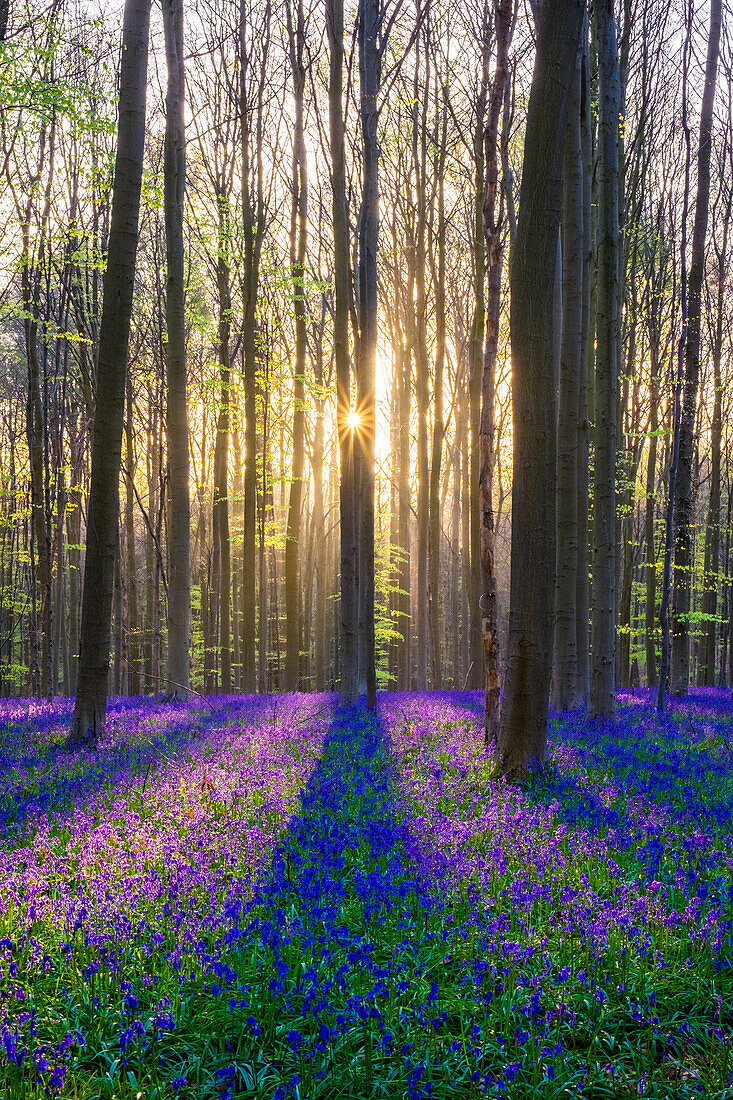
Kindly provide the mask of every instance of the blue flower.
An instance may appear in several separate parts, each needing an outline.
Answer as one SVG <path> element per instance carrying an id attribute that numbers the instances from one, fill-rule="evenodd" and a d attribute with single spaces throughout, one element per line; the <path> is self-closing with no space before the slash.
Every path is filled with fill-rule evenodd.
<path id="1" fill-rule="evenodd" d="M 303 1043 L 303 1036 L 296 1030 L 290 1030 L 287 1034 L 287 1039 L 291 1044 L 295 1053 L 297 1053 Z"/>

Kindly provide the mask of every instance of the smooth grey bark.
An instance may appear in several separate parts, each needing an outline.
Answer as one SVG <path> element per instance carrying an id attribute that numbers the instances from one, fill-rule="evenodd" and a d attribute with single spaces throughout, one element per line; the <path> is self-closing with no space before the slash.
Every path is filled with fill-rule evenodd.
<path id="1" fill-rule="evenodd" d="M 264 185 L 263 140 L 267 65 L 271 32 L 271 0 L 264 2 L 258 37 L 259 52 L 256 79 L 250 79 L 249 72 L 254 57 L 253 32 L 248 23 L 248 0 L 240 0 L 239 44 L 240 64 L 239 108 L 241 132 L 242 176 L 241 189 L 244 233 L 242 291 L 243 317 L 244 453 L 242 569 L 241 606 L 240 612 L 241 632 L 242 690 L 246 693 L 254 692 L 257 684 L 256 659 L 256 583 L 257 465 L 257 403 L 258 337 L 257 314 L 262 249 L 266 222 L 266 203 Z M 264 595 L 260 593 L 261 609 L 265 612 Z M 260 636 L 265 635 L 265 625 L 260 621 Z"/>
<path id="2" fill-rule="evenodd" d="M 706 235 L 708 221 L 713 110 L 720 43 L 722 12 L 722 0 L 711 0 L 710 21 L 697 157 L 697 189 L 688 288 L 688 314 L 684 353 L 685 371 L 679 438 L 679 455 L 674 500 L 674 526 L 675 538 L 672 618 L 671 689 L 676 696 L 687 694 L 690 676 L 690 621 L 693 556 L 692 527 L 693 493 L 692 464 L 700 363 L 702 289 L 704 277 Z"/>
<path id="3" fill-rule="evenodd" d="M 562 160 L 571 80 L 580 43 L 585 7 L 579 0 L 547 0 L 542 10 L 528 111 L 516 241 L 511 264 L 511 333 L 514 460 L 511 576 L 507 666 L 498 743 L 497 774 L 515 780 L 545 762 L 555 607 L 554 590 L 556 419 L 554 334 L 553 329 L 554 276 L 562 200 Z"/>
<path id="4" fill-rule="evenodd" d="M 441 549 L 441 509 L 440 491 L 442 456 L 445 436 L 444 399 L 444 380 L 446 353 L 446 241 L 445 164 L 447 153 L 448 123 L 448 110 L 444 92 L 441 106 L 440 137 L 433 159 L 433 170 L 437 180 L 437 238 L 433 246 L 437 253 L 437 269 L 435 273 L 435 313 L 436 343 L 434 367 L 433 425 L 429 485 L 429 556 L 428 617 L 430 633 L 432 688 L 439 691 L 442 686 L 442 647 L 441 642 L 443 627 L 440 575 Z"/>
<path id="5" fill-rule="evenodd" d="M 217 276 L 218 322 L 219 392 L 213 465 L 214 481 L 214 494 L 212 514 L 214 540 L 212 597 L 214 601 L 213 617 L 215 621 L 218 603 L 219 690 L 224 694 L 231 693 L 231 548 L 229 518 L 229 457 L 231 380 L 230 357 L 230 342 L 232 311 L 231 292 L 231 271 L 229 259 L 231 226 L 228 202 L 225 195 L 219 194 L 219 210 Z"/>
<path id="6" fill-rule="evenodd" d="M 654 687 L 657 683 L 656 632 L 656 552 L 654 526 L 654 519 L 656 487 L 657 451 L 657 440 L 659 428 L 659 378 L 657 365 L 650 377 L 650 437 L 647 458 L 645 516 L 646 587 L 645 628 L 646 666 L 648 687 Z"/>
<path id="7" fill-rule="evenodd" d="M 349 296 L 350 264 L 343 107 L 344 39 L 343 0 L 327 0 L 326 19 L 330 50 L 329 89 L 329 122 L 333 208 L 334 254 L 334 353 L 336 373 L 337 419 L 340 465 L 339 498 L 340 522 L 340 548 L 339 693 L 342 704 L 354 703 L 358 696 L 358 609 L 356 579 L 357 574 L 356 507 L 354 476 L 354 434 L 348 425 L 351 406 L 351 369 L 349 345 Z"/>
<path id="8" fill-rule="evenodd" d="M 100 333 L 88 511 L 78 681 L 72 725 L 67 742 L 69 747 L 96 741 L 104 731 L 106 713 L 114 568 L 119 519 L 119 482 L 124 412 L 125 384 L 136 255 L 144 147 L 148 49 L 151 0 L 127 0 L 124 7 L 119 102 L 119 124 L 113 186 L 112 208 Z"/>
<path id="9" fill-rule="evenodd" d="M 485 700 L 484 730 L 486 744 L 494 744 L 499 732 L 500 698 L 497 583 L 495 568 L 495 522 L 493 500 L 493 484 L 495 461 L 495 434 L 496 364 L 498 348 L 503 264 L 504 258 L 505 206 L 503 194 L 498 207 L 500 149 L 499 144 L 499 124 L 510 75 L 508 53 L 514 25 L 514 0 L 498 0 L 495 9 L 496 41 L 496 61 L 489 99 L 484 141 L 485 180 L 482 216 L 488 266 L 488 293 L 485 341 L 481 385 L 481 409 L 479 431 L 479 486 L 481 581 L 481 623 Z M 501 140 L 506 141 L 509 135 L 503 134 Z"/>
<path id="10" fill-rule="evenodd" d="M 302 0 L 297 0 L 294 14 L 288 4 L 286 8 L 295 115 L 293 137 L 291 192 L 290 267 L 295 325 L 295 356 L 293 370 L 293 456 L 287 518 L 285 553 L 286 654 L 284 687 L 288 691 L 297 691 L 299 683 L 301 618 L 301 599 L 299 577 L 299 554 L 305 456 L 305 378 L 307 345 L 306 340 L 306 298 L 304 282 L 307 239 L 308 186 L 306 153 L 304 135 L 304 94 L 306 74 L 304 61 L 305 39 L 304 17 Z"/>
<path id="11" fill-rule="evenodd" d="M 410 484 L 410 425 L 412 389 L 411 384 L 411 356 L 409 347 L 400 348 L 398 367 L 399 443 L 398 512 L 398 536 L 400 551 L 398 578 L 399 591 L 398 600 L 399 615 L 398 622 L 403 639 L 398 648 L 396 667 L 397 689 L 403 691 L 410 690 L 411 660 L 411 636 L 412 628 L 410 594 L 411 556 L 410 525 L 411 513 Z"/>
<path id="12" fill-rule="evenodd" d="M 577 439 L 577 490 L 578 560 L 576 576 L 576 647 L 577 703 L 581 705 L 587 702 L 590 689 L 590 660 L 589 491 L 590 440 L 589 421 L 589 374 L 594 354 L 591 338 L 592 316 L 591 302 L 592 250 L 592 187 L 593 141 L 590 84 L 590 48 L 587 17 L 584 21 L 581 72 L 581 144 L 583 183 L 583 226 L 582 321 L 578 388 Z"/>
<path id="13" fill-rule="evenodd" d="M 168 76 L 164 160 L 164 205 L 167 271 L 166 286 L 166 322 L 167 334 L 166 357 L 166 420 L 168 455 L 168 640 L 167 666 L 168 694 L 175 699 L 185 700 L 189 693 L 189 647 L 191 610 L 190 567 L 189 425 L 187 404 L 183 217 L 186 165 L 185 108 L 184 21 L 182 0 L 162 0 Z"/>
<path id="14" fill-rule="evenodd" d="M 411 243 L 415 289 L 414 306 L 414 339 L 410 341 L 415 359 L 415 399 L 417 419 L 416 453 L 417 465 L 417 602 L 416 611 L 417 641 L 415 653 L 417 690 L 426 691 L 428 686 L 428 658 L 430 646 L 428 571 L 430 521 L 429 512 L 429 484 L 428 423 L 430 399 L 428 343 L 428 299 L 426 286 L 428 198 L 427 170 L 428 127 L 427 110 L 431 75 L 428 33 L 417 37 L 415 45 L 415 63 L 412 94 L 412 170 L 414 174 L 415 204 L 414 239 Z M 424 49 L 424 90 L 420 87 L 421 55 Z"/>
<path id="15" fill-rule="evenodd" d="M 563 302 L 557 446 L 557 480 L 556 613 L 554 659 L 553 707 L 561 711 L 571 710 L 578 706 L 578 672 L 577 601 L 579 554 L 578 501 L 580 376 L 582 351 L 584 245 L 582 140 L 581 129 L 581 50 L 575 66 L 565 139 L 563 182 L 562 274 Z"/>
<path id="16" fill-rule="evenodd" d="M 660 423 L 660 394 L 663 326 L 663 304 L 664 286 L 668 276 L 669 248 L 666 236 L 663 204 L 660 200 L 651 238 L 644 246 L 644 260 L 647 271 L 643 310 L 648 342 L 650 367 L 649 384 L 650 411 L 649 416 L 649 442 L 647 454 L 644 519 L 645 561 L 645 642 L 647 682 L 650 688 L 656 686 L 658 678 L 656 649 L 657 633 L 656 601 L 657 597 L 657 570 L 655 536 L 655 514 Z"/>
<path id="17" fill-rule="evenodd" d="M 235 693 L 240 693 L 242 689 L 241 636 L 241 592 L 240 579 L 242 574 L 240 549 L 242 538 L 242 527 L 241 506 L 243 499 L 242 468 L 242 445 L 240 427 L 240 411 L 236 402 L 233 406 L 231 439 L 232 447 L 232 515 L 233 541 L 232 562 L 232 688 Z"/>
<path id="18" fill-rule="evenodd" d="M 125 546 L 127 582 L 127 648 L 129 675 L 129 690 L 132 695 L 139 695 L 141 690 L 140 665 L 140 643 L 141 637 L 139 612 L 137 565 L 134 522 L 134 464 L 132 421 L 132 388 L 129 373 L 126 385 L 125 449 L 127 471 L 125 481 Z"/>
<path id="19" fill-rule="evenodd" d="M 28 384 L 26 410 L 26 435 L 29 461 L 31 517 L 30 532 L 30 616 L 29 631 L 31 686 L 34 694 L 51 700 L 53 696 L 52 664 L 53 660 L 52 545 L 50 495 L 48 480 L 48 425 L 44 397 L 47 392 L 47 343 L 45 339 L 40 300 L 42 280 L 41 269 L 49 236 L 52 193 L 55 163 L 57 117 L 54 111 L 50 123 L 44 122 L 41 127 L 35 182 L 39 187 L 42 174 L 46 172 L 41 209 L 35 212 L 36 187 L 29 188 L 21 223 L 22 252 L 21 257 L 21 292 L 23 305 Z M 35 214 L 41 225 L 34 257 L 31 253 L 31 224 Z M 39 356 L 39 338 L 43 354 Z"/>
<path id="20" fill-rule="evenodd" d="M 719 686 L 729 686 L 729 652 L 731 641 L 731 623 L 730 606 L 731 588 L 730 583 L 725 583 L 723 587 L 723 593 L 721 613 L 722 620 Z M 723 552 L 723 565 L 725 573 L 729 578 L 731 570 L 731 519 L 733 507 L 733 495 L 730 491 L 730 481 L 728 487 L 728 499 L 725 532 L 725 544 Z"/>
<path id="21" fill-rule="evenodd" d="M 79 643 L 79 586 L 81 562 L 81 524 L 83 495 L 81 485 L 82 447 L 74 417 L 74 425 L 69 429 L 70 447 L 70 483 L 66 515 L 67 531 L 69 581 L 68 600 L 68 622 L 69 636 L 68 653 L 70 693 L 75 694 L 77 686 Z"/>
<path id="22" fill-rule="evenodd" d="M 358 226 L 359 284 L 359 343 L 357 381 L 357 396 L 360 426 L 355 436 L 360 444 L 358 470 L 360 555 L 359 570 L 359 628 L 364 656 L 367 706 L 375 709 L 377 692 L 375 656 L 374 456 L 376 416 L 375 393 L 375 370 L 377 339 L 378 284 L 377 253 L 379 227 L 378 126 L 378 96 L 380 85 L 384 43 L 381 39 L 383 12 L 380 0 L 359 0 L 359 59 L 360 89 L 359 106 L 362 140 L 362 200 Z"/>
<path id="23" fill-rule="evenodd" d="M 324 376 L 323 371 L 323 330 L 325 326 L 325 308 L 324 304 L 317 349 L 314 360 L 314 380 L 318 388 L 315 403 L 316 416 L 311 461 L 314 486 L 313 522 L 315 546 L 314 577 L 315 626 L 314 635 L 314 689 L 319 692 L 326 690 L 327 630 L 327 585 L 328 581 L 327 544 L 324 520 L 324 411 L 325 403 L 323 395 Z"/>
<path id="24" fill-rule="evenodd" d="M 645 514 L 646 584 L 645 632 L 646 638 L 646 665 L 648 686 L 654 687 L 657 683 L 656 637 L 656 553 L 654 523 L 659 425 L 661 320 L 660 315 L 661 287 L 656 279 L 650 280 L 651 286 L 648 308 L 648 326 L 650 369 L 649 392 L 650 396 L 649 445 L 647 457 Z M 666 271 L 666 250 L 660 232 L 659 239 L 663 252 L 663 261 L 660 265 L 660 272 Z M 654 244 L 655 251 L 658 246 L 656 238 Z"/>
<path id="25" fill-rule="evenodd" d="M 720 580 L 721 459 L 723 426 L 722 407 L 723 386 L 721 369 L 724 339 L 724 312 L 728 242 L 733 192 L 728 189 L 723 214 L 722 239 L 720 245 L 715 241 L 717 265 L 717 293 L 712 345 L 713 385 L 714 389 L 711 428 L 711 472 L 709 505 L 706 523 L 702 606 L 704 635 L 702 642 L 698 682 L 700 686 L 714 686 L 716 682 L 716 657 L 717 617 Z"/>
<path id="26" fill-rule="evenodd" d="M 481 475 L 480 433 L 481 413 L 481 388 L 484 365 L 486 318 L 486 284 L 487 264 L 484 225 L 484 201 L 486 186 L 485 141 L 486 116 L 491 78 L 490 66 L 492 22 L 489 4 L 485 2 L 482 9 L 482 68 L 476 101 L 473 137 L 473 169 L 472 268 L 474 301 L 470 342 L 470 365 L 468 383 L 468 396 L 470 443 L 468 452 L 470 469 L 466 471 L 468 484 L 469 544 L 463 546 L 467 558 L 464 564 L 466 592 L 469 612 L 468 633 L 468 665 L 465 685 L 471 689 L 486 685 L 482 674 L 483 659 L 482 616 L 481 517 L 479 494 Z"/>
<path id="27" fill-rule="evenodd" d="M 682 125 L 685 153 L 684 182 L 680 226 L 680 334 L 676 351 L 676 368 L 671 407 L 672 432 L 667 483 L 667 500 L 664 535 L 664 555 L 659 617 L 661 632 L 661 651 L 656 704 L 659 715 L 665 712 L 671 653 L 670 603 L 672 586 L 672 560 L 674 548 L 674 517 L 679 456 L 682 387 L 684 378 L 684 359 L 688 318 L 687 241 L 687 224 L 689 207 L 691 157 L 691 133 L 688 116 L 688 80 L 691 46 L 691 28 L 687 20 L 682 71 Z"/>
<path id="28" fill-rule="evenodd" d="M 637 275 L 638 257 L 638 233 L 632 245 L 628 280 L 631 290 L 626 307 L 625 332 L 626 359 L 619 405 L 619 424 L 626 427 L 620 432 L 623 442 L 617 449 L 619 491 L 617 495 L 619 506 L 617 510 L 617 582 L 620 595 L 617 606 L 616 686 L 623 689 L 631 686 L 631 656 L 633 627 L 632 616 L 634 565 L 633 543 L 635 510 L 635 490 L 640 450 L 638 443 L 641 426 L 638 422 L 640 407 L 638 373 L 636 362 L 638 315 Z M 626 266 L 626 259 L 620 260 Z"/>
<path id="29" fill-rule="evenodd" d="M 593 504 L 593 542 L 592 672 L 589 711 L 595 717 L 610 717 L 615 712 L 615 596 L 617 387 L 619 344 L 619 204 L 618 184 L 619 154 L 620 79 L 616 23 L 613 0 L 600 0 L 595 9 L 599 64 L 599 127 L 600 163 L 595 398 L 595 450 Z"/>

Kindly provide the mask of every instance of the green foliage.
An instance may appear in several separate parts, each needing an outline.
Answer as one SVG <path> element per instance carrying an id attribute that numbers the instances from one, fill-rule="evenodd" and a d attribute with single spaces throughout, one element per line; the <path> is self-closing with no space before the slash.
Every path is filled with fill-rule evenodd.
<path id="1" fill-rule="evenodd" d="M 93 98 L 91 85 L 82 80 L 59 77 L 56 62 L 61 45 L 57 27 L 51 27 L 45 45 L 36 37 L 29 39 L 25 36 L 0 43 L 0 111 L 9 112 L 17 111 L 32 116 L 36 124 L 49 123 L 55 116 L 62 115 L 80 135 L 111 135 L 116 128 L 112 113 L 91 109 L 89 103 Z M 87 62 L 89 69 L 98 72 L 98 60 L 94 46 L 80 41 L 75 44 L 81 60 Z M 108 68 L 108 62 L 102 61 L 103 72 Z M 114 107 L 114 103 L 106 102 L 105 107 Z M 34 44 L 29 50 L 29 41 Z"/>
<path id="2" fill-rule="evenodd" d="M 395 678 L 389 674 L 389 647 L 393 641 L 402 639 L 403 635 L 393 617 L 390 605 L 392 595 L 402 591 L 393 581 L 393 564 L 401 553 L 400 548 L 392 545 L 384 538 L 375 543 L 375 627 L 377 682 L 379 690 L 387 690 Z"/>

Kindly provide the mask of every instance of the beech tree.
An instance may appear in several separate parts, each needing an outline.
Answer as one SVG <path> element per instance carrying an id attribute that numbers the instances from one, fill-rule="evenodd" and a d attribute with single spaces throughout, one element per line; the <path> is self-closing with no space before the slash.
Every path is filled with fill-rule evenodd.
<path id="1" fill-rule="evenodd" d="M 722 364 L 725 318 L 725 295 L 731 220 L 733 212 L 733 188 L 726 178 L 731 146 L 731 120 L 729 119 L 719 160 L 720 188 L 713 216 L 713 244 L 716 266 L 714 293 L 714 304 L 709 321 L 711 340 L 713 379 L 713 407 L 711 421 L 711 449 L 710 490 L 705 529 L 705 538 L 702 611 L 703 615 L 703 641 L 698 673 L 698 685 L 711 687 L 716 685 L 716 641 L 720 591 L 721 509 L 721 474 L 723 427 L 723 397 Z"/>
<path id="2" fill-rule="evenodd" d="M 496 62 L 489 100 L 488 115 L 484 137 L 486 179 L 482 207 L 484 233 L 488 263 L 488 295 L 485 343 L 481 387 L 481 415 L 479 437 L 479 503 L 481 526 L 481 574 L 482 580 L 481 611 L 485 689 L 485 739 L 487 744 L 495 741 L 499 730 L 500 706 L 500 684 L 498 668 L 498 635 L 497 586 L 495 566 L 495 526 L 493 500 L 493 483 L 495 467 L 495 444 L 496 362 L 498 349 L 504 245 L 506 199 L 503 189 L 498 213 L 496 208 L 499 185 L 499 123 L 507 93 L 510 75 L 508 55 L 517 11 L 511 0 L 498 0 L 495 6 Z M 508 134 L 502 134 L 502 141 L 508 142 Z"/>
<path id="3" fill-rule="evenodd" d="M 168 447 L 169 536 L 168 547 L 168 670 L 169 693 L 174 698 L 187 698 L 189 689 L 190 576 L 189 424 L 187 403 L 183 215 L 185 180 L 185 88 L 183 0 L 163 0 L 163 10 L 168 78 L 166 105 L 165 160 L 164 171 L 167 277 L 166 286 L 167 364 L 166 420 Z"/>
<path id="4" fill-rule="evenodd" d="M 358 653 L 357 630 L 358 615 L 356 509 L 354 470 L 354 425 L 350 423 L 351 397 L 351 373 L 349 347 L 349 287 L 350 271 L 343 107 L 344 41 L 343 0 L 327 0 L 327 26 L 330 54 L 329 85 L 329 120 L 334 251 L 334 355 L 336 366 L 336 414 L 340 467 L 339 499 L 340 509 L 340 609 L 339 622 L 340 672 L 339 692 L 342 704 L 355 702 L 358 696 Z"/>
<path id="5" fill-rule="evenodd" d="M 360 89 L 359 108 L 362 142 L 362 196 L 358 227 L 358 297 L 359 329 L 356 382 L 357 390 L 358 429 L 355 433 L 357 462 L 359 559 L 358 563 L 360 683 L 364 688 L 369 708 L 376 707 L 375 626 L 374 464 L 376 419 L 375 366 L 377 343 L 378 284 L 377 253 L 379 227 L 379 188 L 378 103 L 383 55 L 388 29 L 381 0 L 360 0 L 358 33 Z"/>
<path id="6" fill-rule="evenodd" d="M 307 159 L 304 138 L 304 95 L 306 78 L 305 61 L 305 18 L 302 0 L 297 0 L 294 12 L 289 2 L 286 7 L 291 72 L 295 107 L 295 120 L 293 139 L 291 196 L 290 260 L 295 328 L 293 442 L 292 471 L 287 524 L 285 562 L 286 633 L 285 688 L 293 692 L 298 689 L 300 665 L 300 597 L 298 559 L 305 460 L 304 447 L 305 417 L 305 381 L 307 342 L 306 292 L 305 287 L 308 205 Z"/>
<path id="7" fill-rule="evenodd" d="M 700 307 L 692 308 L 693 213 L 699 181 L 698 125 L 710 28 L 687 0 L 626 0 L 618 9 L 618 109 L 605 93 L 616 78 L 609 5 L 598 8 L 562 78 L 569 97 L 561 140 L 560 211 L 551 276 L 544 233 L 525 244 L 540 285 L 526 298 L 521 272 L 512 303 L 512 259 L 522 215 L 521 158 L 536 153 L 526 129 L 531 67 L 545 5 L 380 2 L 377 10 L 328 3 L 323 37 L 305 0 L 274 9 L 270 0 L 204 1 L 185 11 L 186 150 L 183 156 L 180 1 L 166 0 L 156 63 L 168 66 L 168 89 L 150 83 L 123 410 L 122 509 L 114 533 L 107 689 L 112 694 L 339 689 L 346 703 L 366 692 L 370 649 L 375 651 L 372 689 L 487 688 L 487 738 L 500 734 L 499 685 L 504 681 L 507 723 L 512 707 L 519 625 L 554 608 L 553 708 L 581 707 L 589 701 L 593 621 L 593 714 L 611 709 L 614 688 L 667 682 L 677 469 L 688 346 L 699 313 L 699 360 L 689 456 L 691 497 L 688 630 L 689 680 L 707 684 L 730 680 L 731 469 L 730 391 L 729 58 L 721 27 L 718 87 L 710 122 L 709 254 L 702 267 Z M 76 688 L 92 440 L 100 357 L 100 326 L 106 282 L 114 295 L 114 252 L 107 268 L 116 141 L 116 42 L 120 29 L 70 0 L 13 0 L 0 62 L 0 692 L 49 696 Z M 545 414 L 526 398 L 528 356 L 537 365 L 546 348 L 522 343 L 522 302 L 529 300 L 534 337 L 553 338 L 555 468 L 537 481 L 544 512 L 536 525 L 521 462 L 544 456 Z M 518 552 L 511 616 L 511 541 L 552 521 L 550 494 L 555 502 L 555 550 L 544 538 Z M 543 148 L 523 217 L 556 164 Z M 529 646 L 526 667 L 545 669 L 545 655 Z M 549 280 L 555 305 L 545 324 L 542 311 Z M 619 231 L 608 234 L 617 191 Z M 514 472 L 512 416 L 520 423 Z M 104 425 L 105 445 L 115 437 L 115 418 Z M 543 709 L 526 710 L 541 729 Z M 668 542 L 664 510 L 671 483 Z M 515 367 L 515 408 L 507 380 Z"/>
<path id="8" fill-rule="evenodd" d="M 621 92 L 616 23 L 613 0 L 602 0 L 595 7 L 599 66 L 599 161 L 600 165 L 595 405 L 595 444 L 593 526 L 594 555 L 593 560 L 592 669 L 589 708 L 594 716 L 609 717 L 615 710 L 614 686 L 616 629 L 615 610 L 617 385 L 619 346 L 619 130 Z"/>
<path id="9" fill-rule="evenodd" d="M 118 138 L 113 184 L 113 197 L 99 344 L 82 608 L 79 669 L 73 720 L 67 744 L 70 748 L 98 739 L 104 731 L 107 700 L 111 617 L 115 559 L 118 539 L 119 489 L 126 369 L 132 307 L 144 147 L 148 49 L 151 0 L 125 0 L 120 77 Z"/>
<path id="10" fill-rule="evenodd" d="M 690 677 L 690 635 L 693 489 L 692 462 L 700 367 L 702 292 L 703 286 L 710 190 L 711 136 L 722 19 L 722 0 L 711 0 L 710 20 L 697 156 L 697 189 L 687 298 L 688 312 L 684 350 L 684 385 L 679 435 L 679 453 L 674 498 L 674 523 L 675 539 L 672 614 L 672 646 L 671 685 L 674 695 L 686 695 Z"/>
<path id="11" fill-rule="evenodd" d="M 563 174 L 562 267 L 562 328 L 557 443 L 557 482 L 556 617 L 554 659 L 553 704 L 557 710 L 573 710 L 579 703 L 577 603 L 580 534 L 579 525 L 579 434 L 581 371 L 583 349 L 584 229 L 581 111 L 583 51 L 579 51 L 574 71 L 565 139 Z"/>
<path id="12" fill-rule="evenodd" d="M 554 571 L 546 566 L 555 560 L 555 483 L 556 431 L 554 293 L 558 235 L 562 204 L 562 166 L 565 129 L 576 59 L 581 44 L 584 4 L 565 0 L 545 0 L 538 18 L 536 58 L 528 107 L 516 242 L 511 265 L 511 325 L 514 464 L 511 578 L 506 675 L 497 750 L 497 774 L 512 779 L 521 778 L 532 766 L 541 766 L 545 760 L 555 612 Z"/>

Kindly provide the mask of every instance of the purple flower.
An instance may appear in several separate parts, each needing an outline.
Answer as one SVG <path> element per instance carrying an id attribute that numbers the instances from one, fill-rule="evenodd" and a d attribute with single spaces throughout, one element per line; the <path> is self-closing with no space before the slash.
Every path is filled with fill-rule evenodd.
<path id="1" fill-rule="evenodd" d="M 50 1076 L 45 1088 L 46 1095 L 50 1097 L 56 1096 L 63 1088 L 67 1071 L 67 1067 L 60 1065 L 54 1068 Z"/>

